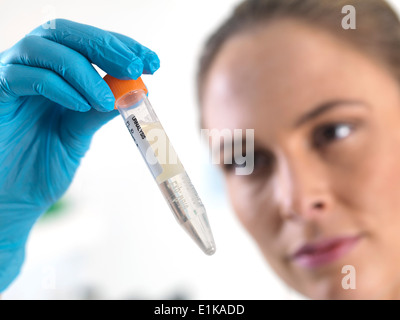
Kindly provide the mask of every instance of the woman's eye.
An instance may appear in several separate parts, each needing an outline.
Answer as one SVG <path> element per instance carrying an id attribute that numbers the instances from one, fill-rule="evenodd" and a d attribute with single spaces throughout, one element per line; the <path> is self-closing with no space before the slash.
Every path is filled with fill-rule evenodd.
<path id="1" fill-rule="evenodd" d="M 329 125 L 325 125 L 318 128 L 314 131 L 313 136 L 313 144 L 317 147 L 323 147 L 328 144 L 345 138 L 349 136 L 352 132 L 353 128 L 350 124 L 330 124 Z"/>
<path id="2" fill-rule="evenodd" d="M 251 161 L 245 161 L 237 162 L 234 156 L 232 160 L 232 164 L 224 164 L 222 169 L 228 173 L 232 173 L 235 174 L 235 170 L 238 168 L 248 167 L 252 165 L 254 166 L 254 170 L 252 171 L 251 175 L 260 175 L 266 173 L 271 172 L 273 166 L 274 160 L 273 155 L 269 153 L 261 151 L 255 151 L 253 156 L 255 160 Z"/>

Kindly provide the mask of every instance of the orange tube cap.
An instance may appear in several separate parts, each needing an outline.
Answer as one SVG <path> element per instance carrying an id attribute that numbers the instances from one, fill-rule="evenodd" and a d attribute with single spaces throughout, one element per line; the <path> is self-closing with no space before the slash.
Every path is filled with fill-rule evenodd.
<path id="1" fill-rule="evenodd" d="M 104 79 L 110 88 L 114 95 L 116 101 L 121 97 L 126 94 L 132 91 L 139 90 L 143 90 L 147 95 L 148 91 L 140 76 L 137 80 L 121 80 L 116 78 L 109 75 L 107 75 L 102 79 Z"/>

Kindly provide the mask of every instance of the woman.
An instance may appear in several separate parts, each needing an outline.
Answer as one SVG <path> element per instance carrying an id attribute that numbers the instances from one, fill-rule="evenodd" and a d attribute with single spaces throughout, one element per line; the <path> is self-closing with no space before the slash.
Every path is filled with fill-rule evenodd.
<path id="1" fill-rule="evenodd" d="M 210 39 L 206 45 L 200 64 L 198 83 L 203 127 L 210 129 L 254 129 L 254 172 L 246 176 L 235 174 L 235 165 L 222 165 L 233 207 L 240 221 L 255 240 L 263 254 L 275 271 L 287 284 L 306 296 L 315 299 L 365 299 L 384 298 L 395 299 L 400 297 L 400 102 L 400 25 L 397 16 L 385 2 L 380 0 L 248 0 L 239 5 L 233 14 Z M 342 24 L 344 5 L 352 5 L 356 11 L 356 29 L 343 29 Z M 343 279 L 348 275 L 346 270 L 350 270 L 352 278 Z M 349 289 L 345 284 L 347 280 L 353 283 Z"/>

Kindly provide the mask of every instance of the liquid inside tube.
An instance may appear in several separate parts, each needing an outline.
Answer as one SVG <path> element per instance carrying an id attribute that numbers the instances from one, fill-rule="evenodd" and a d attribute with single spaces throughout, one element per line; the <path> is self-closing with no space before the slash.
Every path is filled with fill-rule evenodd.
<path id="1" fill-rule="evenodd" d="M 119 104 L 118 108 L 125 121 L 126 125 L 141 153 L 177 221 L 187 233 L 208 256 L 214 254 L 216 249 L 215 244 L 205 209 L 193 185 L 169 140 L 162 126 L 147 99 L 146 95 L 142 92 L 139 99 L 136 97 L 122 97 L 129 100 L 122 101 L 118 101 Z"/>
<path id="2" fill-rule="evenodd" d="M 211 232 L 205 209 L 192 184 L 186 172 L 183 172 L 158 184 L 173 213 L 178 222 L 189 235 L 206 254 L 211 255 L 215 253 L 215 245 Z"/>

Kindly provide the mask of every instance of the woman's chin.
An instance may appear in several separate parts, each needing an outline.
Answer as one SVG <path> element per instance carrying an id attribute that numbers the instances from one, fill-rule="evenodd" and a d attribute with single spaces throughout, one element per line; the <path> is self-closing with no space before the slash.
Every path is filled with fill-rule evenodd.
<path id="1" fill-rule="evenodd" d="M 360 272 L 353 277 L 348 273 L 343 275 L 338 269 L 338 275 L 327 276 L 315 282 L 311 282 L 300 290 L 303 295 L 311 299 L 320 300 L 366 300 L 389 299 L 395 299 L 396 297 L 390 287 L 394 285 L 394 281 L 383 285 L 386 282 L 382 274 L 377 274 L 367 269 L 363 274 Z"/>

